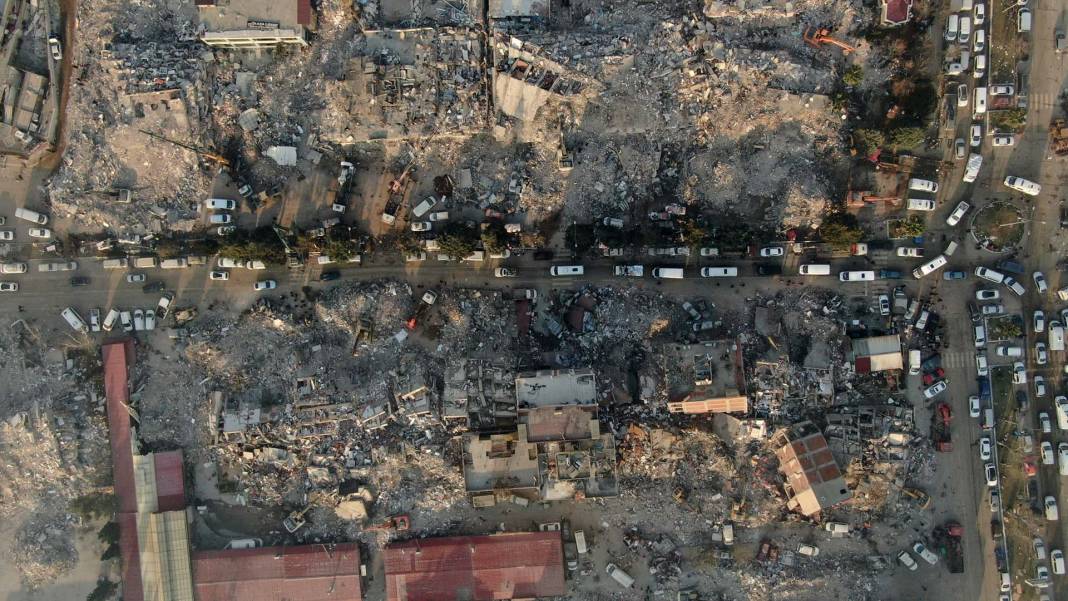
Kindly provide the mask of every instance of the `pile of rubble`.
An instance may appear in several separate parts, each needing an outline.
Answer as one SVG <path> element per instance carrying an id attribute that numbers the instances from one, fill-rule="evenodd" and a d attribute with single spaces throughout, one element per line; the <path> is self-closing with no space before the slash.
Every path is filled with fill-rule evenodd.
<path id="1" fill-rule="evenodd" d="M 65 519 L 62 513 L 43 513 L 33 517 L 20 527 L 14 539 L 11 554 L 15 565 L 21 573 L 23 585 L 32 590 L 57 578 L 73 569 L 78 559 L 78 554 L 74 544 L 74 529 L 70 519 Z"/>

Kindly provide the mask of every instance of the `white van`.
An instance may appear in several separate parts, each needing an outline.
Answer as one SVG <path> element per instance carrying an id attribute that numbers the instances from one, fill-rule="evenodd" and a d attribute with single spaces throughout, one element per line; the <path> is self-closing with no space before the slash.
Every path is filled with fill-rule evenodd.
<path id="1" fill-rule="evenodd" d="M 978 175 L 983 161 L 981 154 L 971 153 L 969 156 L 966 166 L 965 172 L 962 178 L 962 182 L 969 183 L 974 182 Z"/>
<path id="2" fill-rule="evenodd" d="M 844 271 L 839 273 L 839 280 L 842 282 L 875 281 L 875 272 L 870 270 L 862 270 L 860 271 Z"/>
<path id="3" fill-rule="evenodd" d="M 85 322 L 77 312 L 71 307 L 66 307 L 61 313 L 61 314 L 65 321 L 69 324 L 71 328 L 79 332 L 88 333 L 89 329 Z"/>
<path id="4" fill-rule="evenodd" d="M 103 269 L 123 269 L 128 267 L 129 262 L 127 258 L 120 258 L 116 259 L 107 259 L 102 262 Z"/>
<path id="5" fill-rule="evenodd" d="M 1018 33 L 1026 33 L 1031 31 L 1032 27 L 1032 13 L 1030 9 L 1026 8 L 1021 8 L 1018 13 L 1017 24 L 1017 29 Z"/>
<path id="6" fill-rule="evenodd" d="M 700 272 L 701 277 L 709 278 L 712 277 L 737 277 L 738 273 L 738 269 L 735 267 L 703 267 Z"/>
<path id="7" fill-rule="evenodd" d="M 610 576 L 625 588 L 629 588 L 634 584 L 634 579 L 628 574 L 619 568 L 613 563 L 608 563 L 606 567 L 606 573 Z"/>
<path id="8" fill-rule="evenodd" d="M 921 265 L 913 270 L 913 276 L 917 279 L 921 279 L 926 276 L 943 267 L 949 262 L 945 255 L 938 255 L 929 261 Z"/>
<path id="9" fill-rule="evenodd" d="M 114 325 L 119 317 L 119 311 L 113 308 L 108 312 L 105 318 L 102 325 L 103 330 L 107 332 L 111 331 Z"/>
<path id="10" fill-rule="evenodd" d="M 574 531 L 575 544 L 576 542 L 577 552 L 580 554 L 584 554 L 588 552 L 587 542 L 583 531 L 579 530 Z"/>
<path id="11" fill-rule="evenodd" d="M 909 189 L 923 192 L 938 193 L 939 187 L 936 182 L 929 180 L 917 178 L 910 178 L 909 183 Z"/>
<path id="12" fill-rule="evenodd" d="M 969 42 L 972 30 L 972 26 L 971 17 L 967 16 L 961 16 L 959 19 L 959 31 L 958 42 L 963 45 L 967 45 Z"/>
<path id="13" fill-rule="evenodd" d="M 978 80 L 984 77 L 987 66 L 987 56 L 985 52 L 976 55 L 975 60 L 975 65 L 973 69 L 973 78 Z"/>
<path id="14" fill-rule="evenodd" d="M 182 258 L 167 259 L 160 262 L 160 267 L 163 269 L 179 269 L 188 267 L 188 262 L 186 258 L 182 257 Z"/>
<path id="15" fill-rule="evenodd" d="M 684 279 L 684 272 L 683 268 L 658 268 L 660 267 L 652 269 L 652 273 L 653 277 L 659 279 Z"/>
<path id="16" fill-rule="evenodd" d="M 921 370 L 921 365 L 922 361 L 921 356 L 921 351 L 918 349 L 910 349 L 908 357 L 909 373 L 911 375 L 918 375 Z"/>
<path id="17" fill-rule="evenodd" d="M 958 14 L 954 13 L 948 16 L 946 29 L 944 37 L 946 41 L 955 41 L 959 34 L 959 22 L 960 18 Z"/>
<path id="18" fill-rule="evenodd" d="M 828 264 L 803 264 L 799 266 L 799 275 L 824 276 L 831 275 L 831 266 Z"/>
<path id="19" fill-rule="evenodd" d="M 559 266 L 552 266 L 550 269 L 550 276 L 580 276 L 584 274 L 584 267 L 580 265 L 561 265 Z"/>
<path id="20" fill-rule="evenodd" d="M 987 107 L 987 96 L 988 92 L 986 87 L 976 87 L 974 91 L 973 118 L 977 118 L 986 113 Z"/>
<path id="21" fill-rule="evenodd" d="M 48 217 L 29 209 L 23 208 L 17 208 L 15 211 L 15 217 L 40 225 L 46 225 L 48 222 Z"/>
<path id="22" fill-rule="evenodd" d="M 1061 396 L 1057 396 L 1054 401 L 1056 415 L 1058 428 L 1063 431 L 1068 431 L 1068 398 Z"/>
<path id="23" fill-rule="evenodd" d="M 986 345 L 987 341 L 985 327 L 984 325 L 975 325 L 973 335 L 974 333 L 974 343 L 975 347 L 980 348 Z"/>
<path id="24" fill-rule="evenodd" d="M 1007 176 L 1004 181 L 1004 185 L 1014 190 L 1033 196 L 1038 196 L 1041 191 L 1041 185 L 1026 179 L 1014 176 Z"/>
<path id="25" fill-rule="evenodd" d="M 158 261 L 156 257 L 135 257 L 133 263 L 135 268 L 154 268 L 158 266 Z"/>
<path id="26" fill-rule="evenodd" d="M 926 211 L 934 211 L 936 207 L 935 201 L 931 199 L 911 198 L 908 201 L 907 210 Z"/>

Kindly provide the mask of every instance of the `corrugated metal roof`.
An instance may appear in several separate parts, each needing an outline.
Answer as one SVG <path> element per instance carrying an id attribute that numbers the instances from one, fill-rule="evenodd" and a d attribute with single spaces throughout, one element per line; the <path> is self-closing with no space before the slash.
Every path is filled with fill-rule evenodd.
<path id="1" fill-rule="evenodd" d="M 297 0 L 297 23 L 306 27 L 310 26 L 312 19 L 312 9 L 310 0 Z"/>
<path id="2" fill-rule="evenodd" d="M 213 551 L 198 551 L 193 553 L 193 580 L 197 601 L 359 601 L 361 597 L 359 569 L 360 557 L 356 543 L 345 543 L 331 546 L 315 545 L 292 547 L 267 547 L 252 549 Z"/>
<path id="3" fill-rule="evenodd" d="M 154 460 L 156 487 L 156 491 L 158 499 L 158 511 L 163 512 L 184 510 L 186 505 L 185 501 L 183 455 L 181 450 L 172 451 L 154 454 Z"/>
<path id="4" fill-rule="evenodd" d="M 122 597 L 124 601 L 144 601 L 143 589 L 141 575 L 137 522 L 137 513 L 118 513 L 117 520 L 120 530 L 119 544 L 121 557 Z"/>
<path id="5" fill-rule="evenodd" d="M 102 349 L 105 377 L 105 389 L 109 426 L 109 436 L 112 455 L 115 492 L 119 500 L 119 512 L 136 512 L 136 499 L 134 485 L 130 417 L 127 407 L 129 401 L 127 344 L 120 342 L 104 345 Z"/>
<path id="6" fill-rule="evenodd" d="M 457 599 L 472 601 L 563 596 L 566 592 L 560 532 L 534 532 L 418 540 L 393 544 L 386 548 L 384 558 L 388 601 L 453 601 Z"/>

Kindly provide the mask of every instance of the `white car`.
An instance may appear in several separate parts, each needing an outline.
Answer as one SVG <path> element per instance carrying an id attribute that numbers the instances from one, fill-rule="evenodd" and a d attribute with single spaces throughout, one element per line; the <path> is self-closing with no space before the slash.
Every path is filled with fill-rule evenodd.
<path id="1" fill-rule="evenodd" d="M 0 264 L 0 273 L 9 274 L 17 274 L 26 273 L 28 270 L 28 264 L 23 262 L 15 262 L 11 263 L 6 263 Z"/>
<path id="2" fill-rule="evenodd" d="M 984 474 L 986 483 L 988 487 L 997 487 L 998 481 L 996 466 L 992 463 L 986 463 L 984 466 Z"/>
<path id="3" fill-rule="evenodd" d="M 431 231 L 432 227 L 431 222 L 427 221 L 420 221 L 416 222 L 411 222 L 411 230 L 414 232 L 424 232 Z"/>
<path id="4" fill-rule="evenodd" d="M 219 257 L 217 261 L 217 266 L 220 268 L 233 268 L 242 266 L 244 265 L 237 260 L 232 258 L 223 257 Z"/>
<path id="5" fill-rule="evenodd" d="M 989 376 L 989 365 L 985 351 L 979 351 L 976 356 L 976 360 L 977 376 Z"/>
<path id="6" fill-rule="evenodd" d="M 915 247 L 899 247 L 895 250 L 898 257 L 922 258 L 924 255 L 923 249 Z"/>
<path id="7" fill-rule="evenodd" d="M 982 124 L 973 124 L 970 129 L 970 145 L 976 148 L 981 146 L 982 140 Z"/>
<path id="8" fill-rule="evenodd" d="M 975 3 L 973 11 L 973 21 L 975 26 L 982 26 L 985 22 L 986 16 L 985 3 Z"/>
<path id="9" fill-rule="evenodd" d="M 1035 271 L 1033 274 L 1033 280 L 1036 285 L 1038 293 L 1043 294 L 1048 291 L 1048 285 L 1045 278 L 1043 273 L 1039 271 Z"/>
<path id="10" fill-rule="evenodd" d="M 29 237 L 44 239 L 50 239 L 52 236 L 52 231 L 46 228 L 29 228 L 28 233 Z"/>
<path id="11" fill-rule="evenodd" d="M 841 282 L 864 281 L 875 281 L 875 271 L 844 271 L 839 273 L 839 278 Z"/>
<path id="12" fill-rule="evenodd" d="M 979 449 L 980 459 L 983 461 L 989 461 L 992 456 L 992 449 L 990 437 L 981 437 L 979 440 Z"/>
<path id="13" fill-rule="evenodd" d="M 133 313 L 134 331 L 143 331 L 145 326 L 144 315 L 144 311 L 140 309 L 136 309 Z"/>
<path id="14" fill-rule="evenodd" d="M 1053 465 L 1055 462 L 1055 458 L 1052 443 L 1048 441 L 1042 441 L 1040 445 L 1040 452 L 1042 464 L 1047 465 Z"/>
<path id="15" fill-rule="evenodd" d="M 981 314 L 985 316 L 996 315 L 1004 314 L 1005 310 L 1004 305 L 999 303 L 984 305 L 981 308 Z"/>
<path id="16" fill-rule="evenodd" d="M 1003 84 L 1005 85 L 997 85 L 991 86 L 990 90 L 992 95 L 1014 95 L 1014 85 Z"/>
<path id="17" fill-rule="evenodd" d="M 149 309 L 145 311 L 145 330 L 148 331 L 154 330 L 156 325 L 156 317 L 154 309 Z"/>
<path id="18" fill-rule="evenodd" d="M 1019 361 L 1013 363 L 1013 384 L 1027 384 L 1027 379 L 1026 369 L 1023 362 Z"/>
<path id="19" fill-rule="evenodd" d="M 1022 296 L 1025 292 L 1025 288 L 1020 283 L 1010 276 L 1006 276 L 1003 281 L 1003 284 L 1011 290 L 1018 296 Z"/>
<path id="20" fill-rule="evenodd" d="M 1050 554 L 1050 561 L 1053 574 L 1058 575 L 1065 575 L 1066 570 L 1064 553 L 1059 549 L 1054 549 Z"/>
<path id="21" fill-rule="evenodd" d="M 1000 298 L 1000 294 L 998 290 L 992 289 L 978 289 L 975 294 L 975 298 L 980 301 L 997 300 Z"/>
<path id="22" fill-rule="evenodd" d="M 938 562 L 938 556 L 932 552 L 921 542 L 917 542 L 912 547 L 913 551 L 924 560 L 931 565 L 936 565 Z"/>
<path id="23" fill-rule="evenodd" d="M 1040 375 L 1034 376 L 1035 397 L 1044 397 L 1047 392 L 1046 387 L 1044 381 L 1044 377 Z"/>
<path id="24" fill-rule="evenodd" d="M 1048 361 L 1048 356 L 1046 344 L 1042 342 L 1035 342 L 1035 360 L 1037 364 L 1041 365 L 1045 365 Z"/>
<path id="25" fill-rule="evenodd" d="M 954 155 L 957 160 L 962 160 L 966 157 L 968 153 L 967 149 L 967 145 L 963 138 L 956 138 L 954 142 Z"/>
<path id="26" fill-rule="evenodd" d="M 426 252 L 422 251 L 415 251 L 417 252 L 407 253 L 405 259 L 408 262 L 416 262 L 425 261 L 427 257 Z"/>
<path id="27" fill-rule="evenodd" d="M 1060 476 L 1068 476 L 1068 443 L 1062 442 L 1058 444 L 1058 463 Z"/>
<path id="28" fill-rule="evenodd" d="M 992 145 L 995 147 L 1000 147 L 1013 146 L 1015 138 L 1012 134 L 994 134 L 992 141 Z"/>
<path id="29" fill-rule="evenodd" d="M 699 252 L 700 252 L 700 256 L 705 257 L 718 256 L 719 252 L 718 248 L 706 247 L 702 247 Z"/>
<path id="30" fill-rule="evenodd" d="M 1036 196 L 1040 194 L 1041 190 L 1041 185 L 1026 179 L 1014 176 L 1007 176 L 1003 182 L 1005 186 L 1031 196 Z"/>
<path id="31" fill-rule="evenodd" d="M 90 328 L 92 332 L 101 332 L 101 310 L 98 308 L 92 308 L 89 313 L 90 323 Z"/>
<path id="32" fill-rule="evenodd" d="M 204 203 L 205 209 L 232 210 L 236 208 L 236 204 L 235 200 L 214 198 L 209 198 Z"/>
<path id="33" fill-rule="evenodd" d="M 140 283 L 146 281 L 146 275 L 142 273 L 130 273 L 125 276 L 126 281 L 129 283 Z"/>
<path id="34" fill-rule="evenodd" d="M 926 399 L 931 399 L 937 396 L 943 392 L 948 388 L 947 382 L 943 380 L 938 382 L 927 388 L 923 392 Z"/>
<path id="35" fill-rule="evenodd" d="M 429 211 L 438 201 L 432 196 L 425 199 L 412 209 L 412 215 L 415 217 L 421 217 Z"/>
<path id="36" fill-rule="evenodd" d="M 17 292 L 19 288 L 19 284 L 15 282 L 0 282 L 0 292 Z"/>
<path id="37" fill-rule="evenodd" d="M 134 327 L 130 311 L 120 311 L 120 320 L 124 332 L 129 332 L 134 330 Z"/>
<path id="38" fill-rule="evenodd" d="M 229 272 L 223 271 L 211 271 L 209 275 L 209 280 L 225 281 L 229 280 Z"/>
<path id="39" fill-rule="evenodd" d="M 442 221 L 448 220 L 449 216 L 448 211 L 436 211 L 438 212 L 433 212 L 427 215 L 427 219 L 431 222 Z"/>
<path id="40" fill-rule="evenodd" d="M 265 280 L 263 281 L 257 281 L 254 285 L 254 291 L 261 291 L 275 289 L 277 286 L 277 282 L 274 280 Z"/>
<path id="41" fill-rule="evenodd" d="M 915 571 L 918 569 L 918 565 L 915 561 L 907 551 L 902 551 L 898 554 L 897 558 L 901 564 L 911 571 Z"/>
<path id="42" fill-rule="evenodd" d="M 878 298 L 879 310 L 881 316 L 886 316 L 890 315 L 891 311 L 891 307 L 889 297 L 887 294 L 880 294 Z"/>
<path id="43" fill-rule="evenodd" d="M 966 107 L 969 102 L 969 92 L 967 84 L 958 84 L 957 91 L 957 103 L 958 107 Z"/>
<path id="44" fill-rule="evenodd" d="M 48 37 L 48 45 L 52 59 L 57 62 L 62 61 L 62 47 L 60 41 L 55 37 Z"/>
<path id="45" fill-rule="evenodd" d="M 236 230 L 236 226 L 219 226 L 216 231 L 217 235 L 221 236 L 225 236 L 235 232 Z"/>
<path id="46" fill-rule="evenodd" d="M 515 269 L 506 267 L 499 267 L 494 270 L 495 277 L 500 278 L 505 278 L 516 277 L 517 273 Z"/>
<path id="47" fill-rule="evenodd" d="M 761 257 L 780 257 L 784 255 L 784 247 L 775 246 L 773 247 L 767 247 L 761 248 L 760 253 L 759 253 Z"/>
<path id="48" fill-rule="evenodd" d="M 970 208 L 970 204 L 965 201 L 960 201 L 950 216 L 947 217 L 946 222 L 948 225 L 953 226 L 957 225 Z"/>
<path id="49" fill-rule="evenodd" d="M 975 418 L 980 417 L 981 411 L 981 404 L 980 397 L 974 395 L 969 397 L 969 413 L 970 417 Z"/>
<path id="50" fill-rule="evenodd" d="M 1059 513 L 1056 499 L 1052 496 L 1046 496 L 1044 500 L 1044 508 L 1047 521 L 1057 521 L 1059 518 Z"/>
<path id="51" fill-rule="evenodd" d="M 232 222 L 232 216 L 229 214 L 212 214 L 209 219 L 210 224 L 227 224 Z"/>
<path id="52" fill-rule="evenodd" d="M 1042 433 L 1047 434 L 1052 433 L 1052 422 L 1048 413 L 1046 412 L 1039 412 L 1038 417 L 1039 422 Z"/>
<path id="53" fill-rule="evenodd" d="M 0 241 L 10 241 L 14 240 L 15 235 L 15 231 L 0 231 Z"/>
<path id="54" fill-rule="evenodd" d="M 266 266 L 264 262 L 256 260 L 251 260 L 244 263 L 244 268 L 251 270 L 265 270 Z"/>
<path id="55" fill-rule="evenodd" d="M 1043 310 L 1036 310 L 1033 314 L 1033 328 L 1035 333 L 1041 333 L 1045 331 L 1045 318 Z"/>

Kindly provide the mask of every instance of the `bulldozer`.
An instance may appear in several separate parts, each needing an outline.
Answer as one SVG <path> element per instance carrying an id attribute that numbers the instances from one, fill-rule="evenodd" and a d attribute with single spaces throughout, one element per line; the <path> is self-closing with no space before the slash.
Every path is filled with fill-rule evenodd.
<path id="1" fill-rule="evenodd" d="M 816 28 L 807 26 L 802 33 L 802 37 L 806 44 L 814 48 L 821 49 L 823 45 L 828 44 L 839 47 L 844 53 L 848 54 L 855 51 L 856 47 L 835 38 L 830 35 L 830 29 L 826 28 Z"/>

